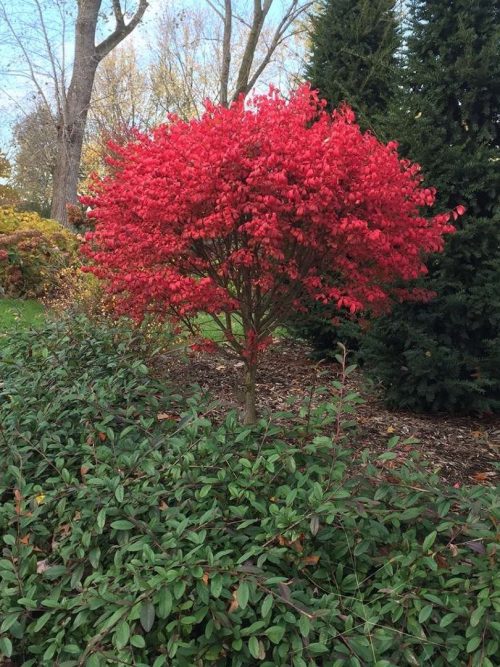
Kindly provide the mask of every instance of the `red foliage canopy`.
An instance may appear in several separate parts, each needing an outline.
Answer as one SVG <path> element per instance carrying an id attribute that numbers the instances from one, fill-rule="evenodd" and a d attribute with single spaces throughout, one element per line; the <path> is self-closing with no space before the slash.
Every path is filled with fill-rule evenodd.
<path id="1" fill-rule="evenodd" d="M 246 103 L 242 100 L 228 109 L 209 105 L 201 119 L 186 122 L 173 118 L 151 134 L 116 149 L 115 173 L 95 184 L 95 196 L 87 200 L 98 223 L 94 232 L 87 234 L 84 252 L 94 261 L 89 270 L 106 281 L 125 312 L 139 318 L 149 310 L 185 319 L 201 311 L 211 313 L 239 354 L 252 355 L 265 344 L 266 337 L 286 317 L 304 295 L 354 311 L 361 308 L 382 309 L 394 293 L 394 280 L 411 279 L 425 272 L 424 254 L 442 249 L 444 233 L 452 231 L 447 214 L 424 218 L 421 209 L 434 203 L 435 191 L 422 187 L 418 166 L 398 158 L 396 143 L 382 144 L 371 134 L 361 132 L 349 107 L 329 115 L 315 93 L 304 85 L 287 102 L 275 91 Z M 219 317 L 222 312 L 239 314 L 246 339 L 238 342 L 233 336 L 229 320 Z"/>

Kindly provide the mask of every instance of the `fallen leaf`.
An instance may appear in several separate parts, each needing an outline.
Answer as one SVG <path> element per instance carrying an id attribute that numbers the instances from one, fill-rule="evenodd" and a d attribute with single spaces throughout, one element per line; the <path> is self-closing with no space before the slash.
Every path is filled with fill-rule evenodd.
<path id="1" fill-rule="evenodd" d="M 36 570 L 37 574 L 41 574 L 45 572 L 49 567 L 48 561 L 47 560 L 43 560 L 37 562 Z"/>
<path id="2" fill-rule="evenodd" d="M 39 493 L 39 494 L 35 496 L 35 500 L 38 505 L 39 505 L 43 504 L 46 496 L 42 493 Z"/>
<path id="3" fill-rule="evenodd" d="M 15 507 L 15 511 L 17 515 L 21 515 L 21 510 L 22 496 L 18 488 L 14 490 Z"/>
<path id="4" fill-rule="evenodd" d="M 307 556 L 302 559 L 302 563 L 305 565 L 316 565 L 319 561 L 321 556 L 317 555 L 310 555 L 308 556 Z"/>
<path id="5" fill-rule="evenodd" d="M 202 577 L 202 580 L 205 585 L 208 585 L 209 577 L 208 573 L 205 572 Z"/>
<path id="6" fill-rule="evenodd" d="M 445 569 L 448 567 L 448 562 L 446 558 L 441 554 L 437 553 L 436 555 L 435 553 L 435 559 L 437 563 L 440 568 Z"/>
<path id="7" fill-rule="evenodd" d="M 157 414 L 157 419 L 158 421 L 162 421 L 167 420 L 176 421 L 178 417 L 175 414 L 171 413 L 162 412 Z"/>
<path id="8" fill-rule="evenodd" d="M 231 613 L 235 611 L 239 608 L 239 605 L 236 596 L 236 590 L 234 590 L 232 594 L 232 599 L 229 607 L 228 612 Z"/>
<path id="9" fill-rule="evenodd" d="M 99 432 L 98 435 L 99 440 L 102 442 L 104 442 L 105 441 L 107 437 L 105 433 Z"/>
<path id="10" fill-rule="evenodd" d="M 389 426 L 386 431 L 386 433 L 391 434 L 395 432 L 395 428 L 393 426 Z"/>
<path id="11" fill-rule="evenodd" d="M 488 478 L 497 476 L 495 475 L 497 474 L 493 471 L 485 471 L 481 472 L 477 472 L 475 473 L 470 477 L 474 480 L 478 482 L 483 482 L 488 480 Z"/>
<path id="12" fill-rule="evenodd" d="M 485 552 L 485 548 L 483 544 L 480 540 L 470 540 L 472 541 L 465 542 L 464 545 L 468 547 L 473 551 L 480 554 L 484 554 Z"/>
<path id="13" fill-rule="evenodd" d="M 61 535 L 66 536 L 70 534 L 71 530 L 71 525 L 68 523 L 67 523 L 59 526 L 59 530 L 61 534 Z"/>
<path id="14" fill-rule="evenodd" d="M 291 598 L 288 584 L 287 583 L 279 582 L 277 587 L 280 595 L 285 602 L 290 602 Z"/>

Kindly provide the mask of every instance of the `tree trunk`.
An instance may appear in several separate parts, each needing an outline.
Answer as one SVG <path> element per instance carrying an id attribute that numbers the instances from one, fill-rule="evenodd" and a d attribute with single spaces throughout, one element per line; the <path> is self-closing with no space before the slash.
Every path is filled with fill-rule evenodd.
<path id="1" fill-rule="evenodd" d="M 54 176 L 51 216 L 63 224 L 67 224 L 66 204 L 76 204 L 80 164 L 85 128 L 96 70 L 99 62 L 95 44 L 98 16 L 102 0 L 80 0 L 75 28 L 75 51 L 72 77 L 67 94 L 61 105 L 58 121 L 58 141 L 56 165 Z"/>
<path id="2" fill-rule="evenodd" d="M 77 204 L 77 194 L 81 156 L 87 118 L 97 66 L 101 60 L 123 40 L 139 23 L 148 5 L 147 0 L 140 0 L 136 11 L 129 23 L 125 24 L 123 11 L 119 0 L 113 0 L 113 9 L 116 24 L 113 32 L 96 46 L 97 23 L 102 0 L 77 0 L 78 10 L 75 29 L 75 45 L 73 71 L 68 92 L 59 102 L 58 127 L 58 141 L 56 163 L 53 182 L 53 193 L 51 211 L 51 216 L 63 224 L 67 224 L 67 204 Z"/>
<path id="3" fill-rule="evenodd" d="M 244 424 L 250 425 L 255 423 L 257 421 L 256 400 L 256 375 L 257 367 L 256 363 L 249 363 L 247 362 L 245 366 L 244 405 Z"/>
<path id="4" fill-rule="evenodd" d="M 77 81 L 73 80 L 68 93 L 65 115 L 65 120 L 62 119 L 58 130 L 58 141 L 56 163 L 53 182 L 53 194 L 51 210 L 51 217 L 66 225 L 67 221 L 67 204 L 77 204 L 77 197 L 80 165 L 86 122 L 97 63 L 90 61 L 82 68 L 77 77 Z"/>

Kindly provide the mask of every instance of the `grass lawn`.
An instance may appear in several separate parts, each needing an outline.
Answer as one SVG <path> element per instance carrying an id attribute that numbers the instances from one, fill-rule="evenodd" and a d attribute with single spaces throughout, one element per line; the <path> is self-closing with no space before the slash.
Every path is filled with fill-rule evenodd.
<path id="1" fill-rule="evenodd" d="M 36 325 L 43 322 L 45 309 L 40 303 L 34 300 L 27 300 L 0 298 L 0 335 L 20 328 L 24 328 Z"/>
<path id="2" fill-rule="evenodd" d="M 224 340 L 224 337 L 220 329 L 208 314 L 200 314 L 196 319 L 196 324 L 200 327 L 201 333 L 205 337 L 218 343 Z M 232 323 L 234 335 L 238 338 L 243 336 L 243 329 L 240 321 L 236 316 L 232 316 Z M 273 334 L 275 336 L 284 337 L 287 335 L 287 331 L 285 327 L 277 327 Z M 222 314 L 220 319 L 224 320 L 224 315 Z"/>

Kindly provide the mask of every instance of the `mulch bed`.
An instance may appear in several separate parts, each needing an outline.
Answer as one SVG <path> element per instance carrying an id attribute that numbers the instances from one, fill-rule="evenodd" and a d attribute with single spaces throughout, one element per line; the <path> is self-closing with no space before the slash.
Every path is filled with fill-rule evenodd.
<path id="1" fill-rule="evenodd" d="M 395 435 L 400 436 L 400 442 L 395 449 L 404 457 L 413 448 L 417 449 L 444 481 L 453 484 L 494 484 L 500 481 L 495 465 L 500 462 L 500 415 L 489 417 L 465 417 L 436 414 L 432 415 L 390 410 L 386 408 L 377 391 L 366 382 L 361 372 L 357 369 L 346 379 L 347 390 L 359 392 L 364 402 L 356 410 L 357 432 L 354 445 L 362 449 L 368 448 L 375 453 L 386 451 L 388 440 Z M 316 362 L 311 359 L 307 345 L 279 338 L 262 356 L 257 382 L 259 410 L 261 414 L 290 409 L 290 398 L 299 402 L 307 400 L 312 386 L 328 388 L 332 380 L 338 379 L 340 367 L 335 363 Z M 197 384 L 219 403 L 217 410 L 220 415 L 231 409 L 240 409 L 241 393 L 242 363 L 226 354 L 191 353 L 188 359 L 171 355 L 162 356 L 161 371 L 185 390 L 186 384 Z M 419 440 L 417 444 L 405 445 L 404 441 L 410 438 Z"/>

